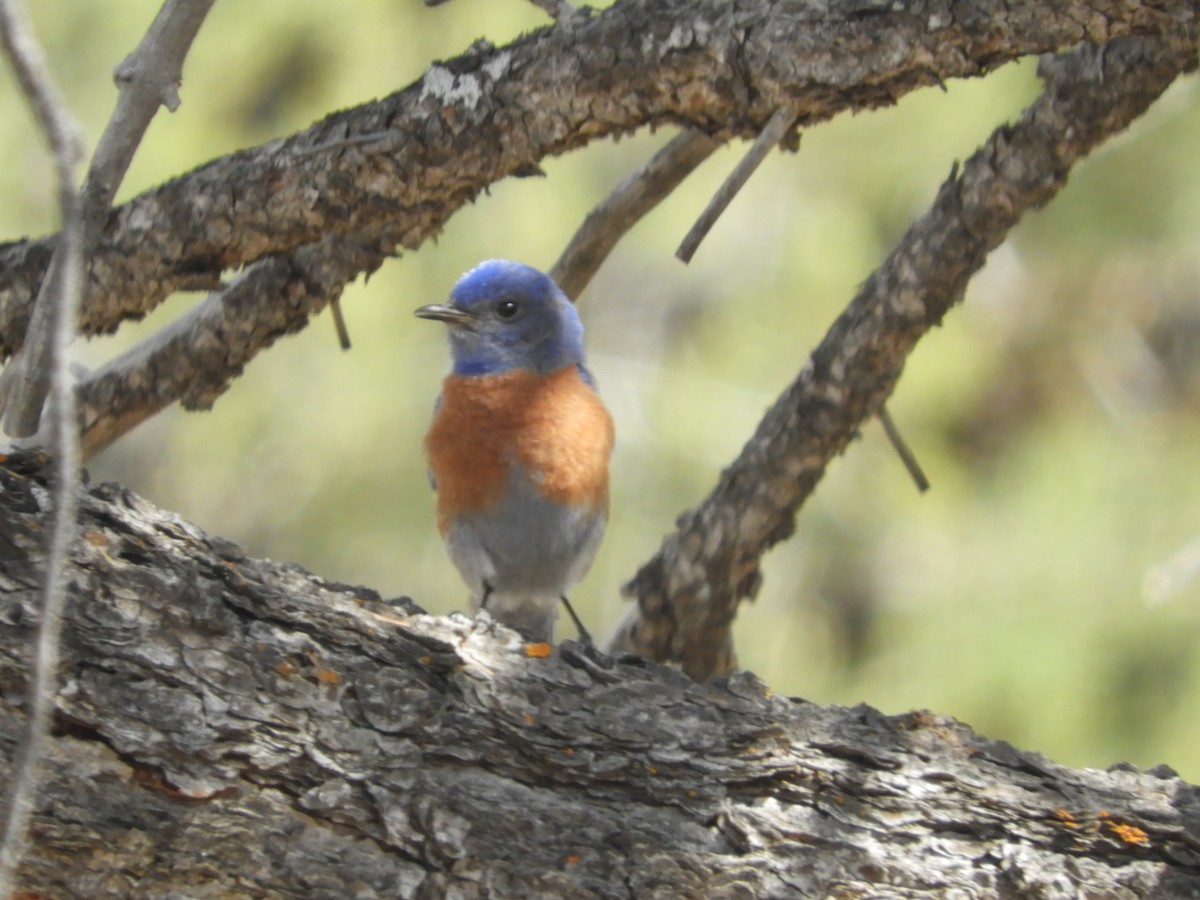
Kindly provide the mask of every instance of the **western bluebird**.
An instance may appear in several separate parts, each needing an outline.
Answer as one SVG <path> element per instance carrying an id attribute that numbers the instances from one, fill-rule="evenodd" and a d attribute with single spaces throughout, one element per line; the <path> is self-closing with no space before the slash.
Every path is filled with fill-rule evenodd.
<path id="1" fill-rule="evenodd" d="M 431 477 L 437 496 L 437 523 L 449 556 L 471 590 L 473 609 L 482 608 L 532 641 L 551 641 L 560 598 L 579 626 L 565 593 L 583 578 L 598 549 L 608 518 L 608 463 L 614 439 L 613 421 L 596 392 L 594 380 L 584 364 L 583 328 L 575 307 L 550 277 L 531 267 L 508 261 L 490 259 L 461 276 L 446 304 L 422 306 L 415 315 L 447 323 L 453 371 L 445 378 L 425 445 Z"/>

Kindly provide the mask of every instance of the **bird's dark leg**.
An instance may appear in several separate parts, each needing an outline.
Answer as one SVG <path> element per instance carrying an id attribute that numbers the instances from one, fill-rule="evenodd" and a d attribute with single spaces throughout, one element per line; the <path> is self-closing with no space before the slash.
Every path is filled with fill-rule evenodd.
<path id="1" fill-rule="evenodd" d="M 589 632 L 583 624 L 573 609 L 568 599 L 565 595 L 561 595 L 562 602 L 579 634 L 580 639 L 585 645 L 594 646 L 594 642 Z"/>
<path id="2" fill-rule="evenodd" d="M 483 583 L 484 592 L 479 604 L 479 609 L 482 610 L 486 608 L 487 602 L 493 591 L 492 586 L 485 580 Z"/>

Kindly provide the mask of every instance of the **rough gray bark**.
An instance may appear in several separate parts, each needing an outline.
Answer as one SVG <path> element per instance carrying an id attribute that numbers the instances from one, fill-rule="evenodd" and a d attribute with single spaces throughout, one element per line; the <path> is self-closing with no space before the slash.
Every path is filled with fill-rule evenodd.
<path id="1" fill-rule="evenodd" d="M 550 659 L 529 654 L 513 633 L 485 623 L 423 615 L 406 600 L 384 601 L 367 589 L 326 582 L 292 565 L 259 560 L 110 484 L 85 496 L 64 639 L 56 737 L 20 883 L 32 895 L 55 897 L 784 897 L 1200 897 L 1200 792 L 1165 769 L 1072 770 L 977 735 L 953 720 L 922 712 L 888 718 L 867 707 L 827 708 L 775 695 L 745 672 L 701 686 L 673 670 L 638 660 L 591 658 L 569 643 Z M 39 462 L 23 457 L 0 466 L 0 745 L 8 759 L 21 725 L 25 646 L 46 521 L 47 494 Z"/>

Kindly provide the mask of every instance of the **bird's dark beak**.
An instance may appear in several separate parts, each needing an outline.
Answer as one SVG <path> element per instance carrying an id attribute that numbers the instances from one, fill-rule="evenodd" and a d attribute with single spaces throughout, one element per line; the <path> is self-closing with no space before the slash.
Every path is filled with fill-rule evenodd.
<path id="1" fill-rule="evenodd" d="M 442 304 L 433 304 L 420 307 L 413 312 L 419 318 L 441 321 L 451 325 L 468 326 L 475 322 L 475 316 L 458 308 Z"/>

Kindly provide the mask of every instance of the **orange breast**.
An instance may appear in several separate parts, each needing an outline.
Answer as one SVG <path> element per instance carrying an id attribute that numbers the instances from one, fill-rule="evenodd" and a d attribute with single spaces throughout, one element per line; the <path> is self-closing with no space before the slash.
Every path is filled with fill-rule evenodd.
<path id="1" fill-rule="evenodd" d="M 562 503 L 607 509 L 608 496 L 608 462 L 614 439 L 612 419 L 593 389 L 583 381 L 575 365 L 544 376 L 523 369 L 495 376 L 449 376 L 444 380 L 441 404 L 425 442 L 430 468 L 437 482 L 438 528 L 445 534 L 454 516 L 485 511 L 499 499 L 515 462 L 533 476 L 542 497 Z"/>

